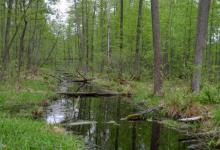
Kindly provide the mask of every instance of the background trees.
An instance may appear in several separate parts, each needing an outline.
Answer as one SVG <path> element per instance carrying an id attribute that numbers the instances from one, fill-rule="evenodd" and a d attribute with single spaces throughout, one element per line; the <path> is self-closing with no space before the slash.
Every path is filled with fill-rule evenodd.
<path id="1" fill-rule="evenodd" d="M 54 21 L 48 17 L 51 13 L 56 14 L 56 11 L 52 11 L 49 4 L 55 1 L 51 1 L 37 0 L 22 1 L 14 0 L 2 0 L 0 7 L 0 32 L 1 36 L 0 40 L 1 60 L 1 78 L 15 77 L 20 72 L 24 73 L 35 72 L 40 68 L 45 67 L 61 68 L 63 67 L 86 72 L 96 72 L 108 73 L 109 76 L 116 77 L 123 79 L 139 79 L 143 80 L 152 79 L 154 64 L 154 57 L 152 33 L 151 6 L 151 2 L 147 0 L 74 0 L 70 9 L 67 22 L 61 23 L 59 14 Z M 197 0 L 183 0 L 179 1 L 171 0 L 158 0 L 159 4 L 160 27 L 161 39 L 161 77 L 164 79 L 178 78 L 186 80 L 191 80 L 194 68 L 194 62 L 197 26 L 197 13 L 199 9 Z M 220 52 L 219 48 L 220 42 L 219 34 L 220 19 L 219 10 L 220 5 L 219 0 L 213 0 L 210 7 L 211 8 L 209 20 L 208 35 L 208 42 L 205 43 L 205 47 L 203 61 L 199 63 L 203 75 L 201 80 L 217 81 L 220 71 Z M 204 43 L 204 40 L 200 42 Z"/>

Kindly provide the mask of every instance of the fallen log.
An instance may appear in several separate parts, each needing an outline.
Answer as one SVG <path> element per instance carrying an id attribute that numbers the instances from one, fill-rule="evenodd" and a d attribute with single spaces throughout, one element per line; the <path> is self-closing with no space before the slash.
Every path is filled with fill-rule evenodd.
<path id="1" fill-rule="evenodd" d="M 75 126 L 88 125 L 96 124 L 98 122 L 94 121 L 78 121 L 76 122 L 75 122 L 63 124 L 63 126 Z"/>
<path id="2" fill-rule="evenodd" d="M 75 126 L 90 125 L 97 124 L 97 121 L 91 121 L 82 120 L 78 121 L 69 123 L 62 123 L 63 126 Z M 102 124 L 107 124 L 112 125 L 119 126 L 121 125 L 114 121 L 110 121 L 108 122 L 102 122 Z"/>
<path id="3" fill-rule="evenodd" d="M 109 97 L 120 96 L 124 96 L 129 97 L 132 95 L 129 93 L 105 93 L 89 92 L 59 92 L 56 94 L 63 95 L 70 97 Z"/>
<path id="4" fill-rule="evenodd" d="M 96 79 L 94 78 L 85 79 L 87 78 L 83 79 L 75 79 L 70 81 L 73 82 L 82 82 L 87 83 L 92 81 Z"/>

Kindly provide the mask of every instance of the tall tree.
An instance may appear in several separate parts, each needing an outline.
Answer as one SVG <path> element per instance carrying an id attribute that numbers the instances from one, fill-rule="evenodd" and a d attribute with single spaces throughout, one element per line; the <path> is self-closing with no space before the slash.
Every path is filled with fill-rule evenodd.
<path id="1" fill-rule="evenodd" d="M 6 21 L 6 26 L 4 40 L 4 45 L 2 57 L 2 63 L 5 68 L 9 60 L 9 40 L 10 32 L 11 24 L 11 20 L 12 10 L 13 0 L 8 0 L 7 7 L 8 5 L 8 9 Z"/>
<path id="2" fill-rule="evenodd" d="M 160 26 L 159 13 L 158 4 L 158 0 L 151 0 L 151 6 L 152 24 L 153 40 L 154 58 L 154 94 L 158 96 L 161 96 L 162 94 L 162 84 L 161 65 L 161 50 L 160 33 Z"/>
<path id="3" fill-rule="evenodd" d="M 208 28 L 208 24 L 209 12 L 210 8 L 211 0 L 200 0 L 199 3 L 198 17 L 197 28 L 196 48 L 195 55 L 195 63 L 192 82 L 192 91 L 196 93 L 198 93 L 200 90 L 201 75 L 202 67 L 203 51 L 206 45 L 206 36 Z"/>
<path id="4" fill-rule="evenodd" d="M 124 32 L 123 31 L 124 17 L 124 0 L 120 0 L 120 47 L 119 45 L 120 51 L 120 56 L 119 60 L 120 58 L 119 63 L 120 63 L 119 66 L 119 78 L 123 77 L 122 76 L 122 58 L 123 44 L 123 36 Z"/>
<path id="5" fill-rule="evenodd" d="M 108 29 L 107 34 L 107 59 L 108 67 L 110 67 L 111 61 L 111 1 L 109 0 L 107 0 L 107 31 Z"/>
<path id="6" fill-rule="evenodd" d="M 135 77 L 136 79 L 140 79 L 140 44 L 141 32 L 141 28 L 142 14 L 142 10 L 143 0 L 139 0 L 139 4 L 138 15 L 137 24 L 136 39 L 136 45 L 135 60 Z"/>

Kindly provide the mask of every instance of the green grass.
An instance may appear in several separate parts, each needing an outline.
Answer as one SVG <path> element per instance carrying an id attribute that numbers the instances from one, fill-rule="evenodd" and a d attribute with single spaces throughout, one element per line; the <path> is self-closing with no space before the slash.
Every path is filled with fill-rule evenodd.
<path id="1" fill-rule="evenodd" d="M 17 149 L 27 150 L 32 149 L 37 149 L 35 150 L 42 149 L 52 150 L 55 149 L 66 149 L 77 150 L 82 149 L 81 144 L 82 146 L 81 140 L 74 137 L 70 135 L 64 134 L 66 133 L 58 133 L 54 131 L 54 127 L 46 125 L 43 122 L 30 120 L 29 119 L 19 118 L 8 118 L 1 115 L 0 126 L 0 148 L 1 150 L 1 146 L 8 150 Z"/>
<path id="2" fill-rule="evenodd" d="M 0 146 L 0 150 L 2 149 L 13 150 L 18 149 L 27 150 L 31 149 L 35 150 L 42 149 L 50 150 L 57 149 L 68 149 L 75 150 L 82 149 L 83 144 L 81 139 L 79 139 L 75 136 L 66 134 L 65 132 L 57 132 L 57 129 L 60 130 L 59 128 L 55 128 L 54 126 L 50 126 L 41 120 L 33 120 L 32 113 L 34 110 L 38 110 L 41 106 L 42 102 L 48 101 L 55 96 L 56 80 L 52 78 L 39 74 L 35 76 L 29 76 L 25 79 L 20 80 L 19 85 L 12 80 L 8 80 L 8 81 L 0 85 Z"/>
<path id="3" fill-rule="evenodd" d="M 47 100 L 51 97 L 55 96 L 55 92 L 54 94 L 55 88 L 54 89 L 55 86 L 54 81 L 51 79 L 45 79 L 42 77 L 36 77 L 32 79 L 30 79 L 22 80 L 18 89 L 18 85 L 14 83 L 15 84 L 9 83 L 5 83 L 0 85 L 0 106 L 16 105 L 27 104 L 37 104 L 45 100 Z"/>
<path id="4" fill-rule="evenodd" d="M 214 120 L 217 125 L 220 125 L 220 110 L 219 109 L 215 109 L 213 112 L 214 116 Z"/>

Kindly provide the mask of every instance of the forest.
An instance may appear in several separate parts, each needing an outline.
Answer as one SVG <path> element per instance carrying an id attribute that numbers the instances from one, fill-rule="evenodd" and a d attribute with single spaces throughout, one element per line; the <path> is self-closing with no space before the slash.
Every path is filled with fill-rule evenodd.
<path id="1" fill-rule="evenodd" d="M 220 148 L 220 32 L 220 0 L 0 0 L 0 121 L 0 150 L 59 149 L 78 150 L 82 149 L 95 150 L 148 150 L 207 150 Z"/>

